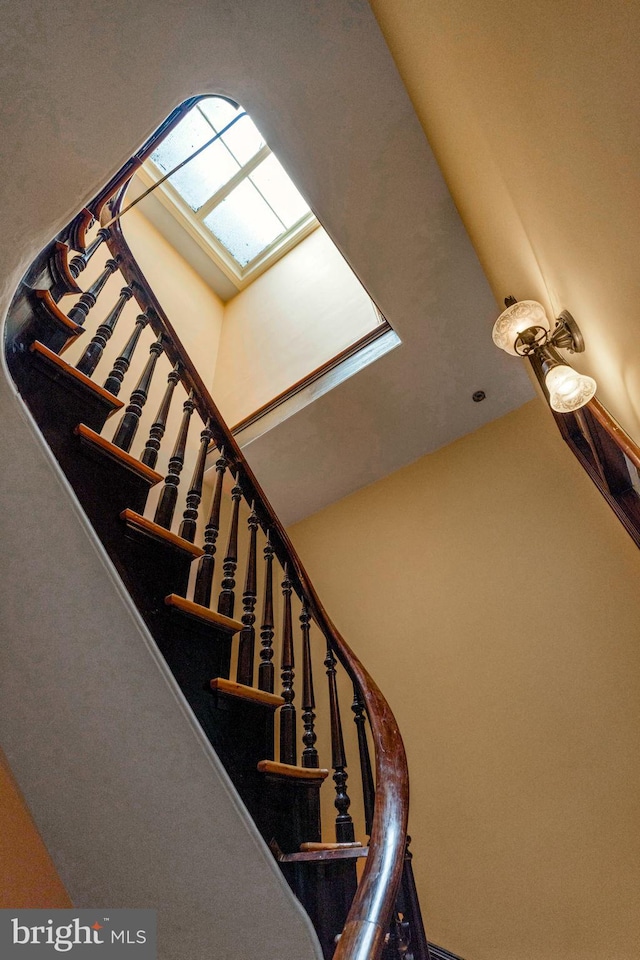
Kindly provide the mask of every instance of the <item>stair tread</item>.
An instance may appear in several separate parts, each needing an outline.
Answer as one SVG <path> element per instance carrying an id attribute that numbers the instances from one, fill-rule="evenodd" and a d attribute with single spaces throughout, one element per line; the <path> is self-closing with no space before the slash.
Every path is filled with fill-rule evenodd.
<path id="1" fill-rule="evenodd" d="M 68 331 L 69 337 L 75 339 L 82 334 L 86 332 L 84 327 L 71 320 L 60 308 L 53 298 L 50 290 L 44 289 L 36 289 L 34 292 L 35 297 L 42 302 L 44 306 L 53 319 Z M 80 292 L 79 286 L 77 291 Z"/>
<path id="2" fill-rule="evenodd" d="M 286 764 L 271 760 L 260 760 L 257 766 L 259 771 L 273 776 L 279 776 L 285 778 L 312 780 L 323 780 L 327 778 L 330 770 L 321 768 L 310 768 L 294 765 Z"/>
<path id="3" fill-rule="evenodd" d="M 216 626 L 230 633 L 235 633 L 241 630 L 243 626 L 241 622 L 218 613 L 205 606 L 201 605 L 175 594 L 165 597 L 165 604 L 186 615 Z"/>
<path id="4" fill-rule="evenodd" d="M 271 706 L 275 708 L 280 706 L 285 702 L 283 698 L 277 695 L 264 691 L 223 678 L 215 678 L 210 681 L 211 689 L 217 692 L 222 693 L 242 699 Z"/>
<path id="5" fill-rule="evenodd" d="M 163 542 L 197 558 L 204 554 L 203 550 L 185 539 L 130 509 L 126 509 L 119 515 L 128 525 L 137 529 L 142 533 L 152 538 Z"/>
<path id="6" fill-rule="evenodd" d="M 153 486 L 164 479 L 161 475 L 133 456 L 115 445 L 87 426 L 81 423 L 75 428 L 75 432 L 83 442 L 87 442 L 97 448 L 107 456 L 121 463 L 130 470 L 138 474 L 145 479 Z"/>
<path id="7" fill-rule="evenodd" d="M 340 850 L 347 849 L 360 848 L 364 845 L 359 841 L 355 841 L 353 842 L 340 843 L 332 842 L 305 842 L 300 845 L 300 852 L 313 852 L 331 850 Z"/>
<path id="8" fill-rule="evenodd" d="M 345 860 L 363 858 L 368 856 L 369 847 L 361 845 L 359 846 L 350 846 L 337 849 L 326 849 L 303 851 L 287 854 L 280 853 L 277 857 L 278 862 L 284 863 L 291 862 L 323 862 L 335 860 Z"/>
<path id="9" fill-rule="evenodd" d="M 39 341 L 34 341 L 29 348 L 31 352 L 42 357 L 47 362 L 58 368 L 63 374 L 92 391 L 95 395 L 108 402 L 112 409 L 112 413 L 124 406 L 123 402 L 65 361 L 62 357 L 55 353 Z"/>

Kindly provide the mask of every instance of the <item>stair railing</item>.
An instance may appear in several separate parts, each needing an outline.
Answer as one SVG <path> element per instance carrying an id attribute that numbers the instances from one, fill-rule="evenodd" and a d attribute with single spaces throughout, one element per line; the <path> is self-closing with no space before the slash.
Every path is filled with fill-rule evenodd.
<path id="1" fill-rule="evenodd" d="M 107 243 L 112 255 L 119 258 L 119 270 L 133 289 L 141 309 L 163 342 L 164 350 L 173 365 L 179 368 L 181 381 L 192 394 L 202 421 L 209 424 L 212 439 L 225 458 L 240 486 L 243 499 L 252 506 L 263 529 L 269 531 L 271 548 L 291 581 L 291 585 L 327 642 L 327 659 L 338 659 L 352 680 L 358 700 L 366 712 L 375 749 L 375 792 L 368 854 L 360 883 L 334 956 L 336 960 L 369 960 L 381 954 L 403 872 L 408 816 L 408 774 L 405 751 L 397 723 L 386 700 L 373 679 L 333 624 L 319 598 L 285 530 L 270 504 L 178 336 L 129 249 L 118 222 L 109 227 Z M 343 756 L 338 742 L 334 757 L 337 774 L 337 804 L 341 802 L 344 811 Z M 126 189 L 124 185 L 110 204 L 110 215 L 116 217 Z M 360 759 L 366 770 L 369 763 L 365 738 L 361 737 Z M 341 838 L 351 837 L 349 814 L 343 815 Z M 341 724 L 333 710 L 334 741 L 341 738 Z M 365 774 L 365 792 L 371 789 L 369 777 Z M 290 752 L 284 762 L 293 762 Z"/>
<path id="2" fill-rule="evenodd" d="M 279 707 L 279 761 L 266 759 L 265 773 L 275 778 L 293 766 L 299 778 L 321 781 L 328 774 L 319 767 L 312 631 L 322 637 L 329 698 L 330 739 L 336 811 L 336 852 L 317 840 L 306 845 L 330 857 L 353 846 L 353 856 L 364 856 L 364 868 L 335 948 L 335 960 L 370 960 L 406 956 L 428 959 L 407 847 L 408 777 L 405 751 L 395 718 L 381 691 L 329 618 L 290 540 L 126 242 L 117 218 L 107 229 L 99 225 L 117 217 L 131 175 L 194 102 L 181 107 L 38 258 L 16 295 L 7 326 L 7 358 L 18 383 L 28 384 L 27 353 L 45 365 L 54 379 L 64 376 L 79 389 L 91 389 L 95 403 L 121 418 L 110 442 L 89 424 L 75 428 L 80 440 L 121 463 L 149 485 L 163 483 L 153 519 L 144 516 L 144 501 L 120 513 L 127 526 L 170 543 L 197 564 L 192 600 L 187 600 L 187 573 L 164 601 L 191 616 L 204 609 L 219 628 L 239 634 L 235 682 L 230 680 L 231 648 L 222 654 L 212 689 L 257 687 L 266 702 Z M 339 696 L 338 664 L 350 679 L 361 783 L 362 817 L 369 844 L 358 851 L 351 811 L 344 732 Z M 74 367 L 65 358 L 75 353 L 111 277 L 122 277 L 122 288 Z M 182 414 L 164 478 L 155 472 L 177 390 L 184 392 Z M 178 529 L 174 533 L 190 429 L 194 413 L 202 423 Z M 204 518 L 200 516 L 207 463 L 213 457 L 215 480 L 201 547 L 195 543 Z M 125 404 L 119 397 L 136 356 L 147 343 L 148 356 Z M 85 291 L 77 281 L 101 248 L 109 254 L 101 271 Z M 112 349 L 131 304 L 136 304 L 135 319 L 114 360 Z M 146 440 L 138 434 L 149 401 L 159 402 Z M 167 383 L 157 398 L 156 373 L 164 363 Z M 157 611 L 141 610 L 153 633 Z M 282 575 L 282 600 L 276 602 L 278 580 L 276 563 Z M 244 578 L 237 584 L 239 556 L 244 564 Z M 126 584 L 135 591 L 129 572 L 120 569 Z M 67 312 L 60 304 L 69 297 L 76 302 Z M 296 703 L 296 685 L 301 677 L 300 709 Z M 139 459 L 131 453 L 136 444 L 142 448 Z M 282 861 L 306 855 L 285 853 Z M 274 692 L 279 672 L 281 696 Z M 375 751 L 373 764 L 369 752 L 370 740 Z M 298 740 L 303 747 L 298 768 Z M 91 518 L 100 536 L 100 521 Z M 110 369 L 102 371 L 108 356 Z"/>

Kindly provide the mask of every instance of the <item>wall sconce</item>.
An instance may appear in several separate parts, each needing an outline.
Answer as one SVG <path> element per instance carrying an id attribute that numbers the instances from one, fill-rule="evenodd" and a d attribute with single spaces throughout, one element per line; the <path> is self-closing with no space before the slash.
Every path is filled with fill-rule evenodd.
<path id="1" fill-rule="evenodd" d="M 552 332 L 544 307 L 535 300 L 516 301 L 510 297 L 505 300 L 507 308 L 498 318 L 494 326 L 492 335 L 494 343 L 510 355 L 528 357 L 536 356 L 539 360 L 547 389 L 551 408 L 557 412 L 564 413 L 575 411 L 590 401 L 596 392 L 597 384 L 593 378 L 580 374 L 568 365 L 561 362 L 554 353 L 556 349 L 565 349 L 573 353 L 584 351 L 584 342 L 577 323 L 568 311 L 563 311 L 556 320 L 556 324 Z"/>

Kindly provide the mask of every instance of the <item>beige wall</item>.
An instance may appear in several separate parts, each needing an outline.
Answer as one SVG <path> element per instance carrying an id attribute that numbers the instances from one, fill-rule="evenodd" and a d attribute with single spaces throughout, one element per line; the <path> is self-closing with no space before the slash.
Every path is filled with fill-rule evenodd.
<path id="1" fill-rule="evenodd" d="M 329 612 L 381 685 L 395 712 L 407 746 L 411 776 L 414 861 L 430 938 L 473 960 L 603 960 L 636 960 L 640 931 L 637 892 L 640 876 L 640 843 L 637 830 L 640 789 L 640 647 L 638 643 L 640 554 L 560 439 L 541 401 L 536 401 L 291 528 L 292 536 Z"/>
<path id="2" fill-rule="evenodd" d="M 175 250 L 141 212 L 132 209 L 123 219 L 122 227 L 124 235 L 139 265 L 201 375 L 205 383 L 210 383 L 216 364 L 225 306 L 215 293 L 186 261 Z"/>
<path id="3" fill-rule="evenodd" d="M 3 826 L 0 832 L 0 908 L 63 908 L 73 906 L 61 881 L 14 780 L 4 755 L 0 751 L 0 818 Z"/>
<path id="4" fill-rule="evenodd" d="M 228 423 L 235 424 L 337 354 L 374 328 L 377 320 L 371 300 L 324 230 L 317 229 L 260 277 L 230 301 L 226 307 L 213 388 L 214 397 Z"/>
<path id="5" fill-rule="evenodd" d="M 634 437 L 640 437 L 640 350 L 638 338 L 637 251 L 640 244 L 639 175 L 640 127 L 637 105 L 640 82 L 640 6 L 626 0 L 520 3 L 507 5 L 501 0 L 453 4 L 445 0 L 371 0 L 371 4 L 498 300 L 508 295 L 537 298 L 555 315 L 568 308 L 580 322 L 588 349 L 575 365 L 597 377 L 601 399 Z"/>

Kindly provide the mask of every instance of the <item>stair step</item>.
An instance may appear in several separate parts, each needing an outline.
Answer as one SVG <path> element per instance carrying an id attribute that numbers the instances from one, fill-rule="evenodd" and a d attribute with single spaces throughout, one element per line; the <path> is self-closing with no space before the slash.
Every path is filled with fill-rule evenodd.
<path id="1" fill-rule="evenodd" d="M 364 845 L 358 841 L 339 843 L 333 842 L 305 842 L 300 845 L 300 852 L 316 852 L 334 850 L 342 850 L 356 848 L 360 848 Z"/>
<path id="2" fill-rule="evenodd" d="M 79 424 L 74 431 L 80 440 L 123 466 L 130 471 L 144 479 L 152 486 L 164 480 L 163 476 L 152 469 L 130 454 L 118 447 L 84 424 Z"/>
<path id="3" fill-rule="evenodd" d="M 204 554 L 204 550 L 156 523 L 130 509 L 126 509 L 119 514 L 129 527 L 154 540 L 173 547 L 178 550 L 197 558 Z"/>
<path id="4" fill-rule="evenodd" d="M 30 351 L 43 360 L 59 374 L 68 379 L 70 383 L 80 385 L 108 404 L 111 408 L 109 416 L 124 406 L 123 402 L 65 361 L 62 357 L 55 353 L 39 341 L 35 341 L 30 347 Z"/>
<path id="5" fill-rule="evenodd" d="M 61 344 L 60 348 L 62 352 L 74 342 L 78 337 L 86 332 L 84 327 L 69 319 L 59 307 L 49 289 L 35 289 L 30 296 L 34 298 L 40 309 L 41 315 L 46 318 L 46 325 L 58 334 L 57 338 Z"/>
<path id="6" fill-rule="evenodd" d="M 241 622 L 218 613 L 202 605 L 193 602 L 175 594 L 170 594 L 165 599 L 165 604 L 179 612 L 209 625 L 213 625 L 232 635 L 241 630 L 243 626 Z M 242 687 L 238 683 L 233 686 Z M 246 687 L 246 691 L 253 688 Z"/>
<path id="7" fill-rule="evenodd" d="M 357 845 L 351 846 L 345 845 L 339 849 L 328 849 L 308 850 L 292 853 L 278 853 L 277 858 L 278 862 L 283 863 L 302 863 L 352 860 L 367 857 L 369 850 L 368 846 Z"/>
<path id="8" fill-rule="evenodd" d="M 287 779 L 313 781 L 323 781 L 329 776 L 329 770 L 320 768 L 308 768 L 294 765 L 286 764 L 270 760 L 261 760 L 257 765 L 259 772 L 272 776 Z"/>
<path id="9" fill-rule="evenodd" d="M 245 685 L 222 678 L 215 678 L 210 681 L 210 685 L 212 690 L 247 701 L 270 706 L 276 708 L 284 704 L 284 699 L 280 696 Z M 260 763 L 257 768 L 260 769 Z M 238 626 L 242 627 L 242 623 Z"/>

